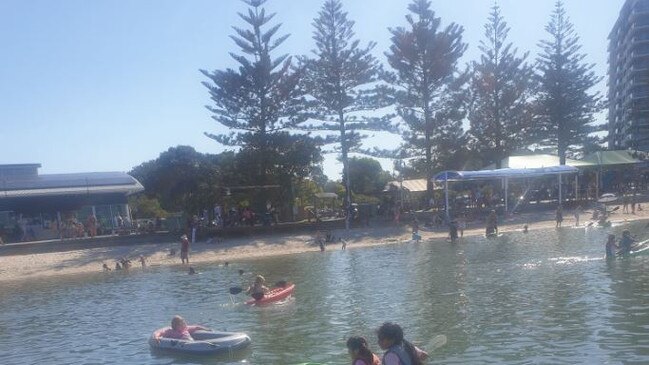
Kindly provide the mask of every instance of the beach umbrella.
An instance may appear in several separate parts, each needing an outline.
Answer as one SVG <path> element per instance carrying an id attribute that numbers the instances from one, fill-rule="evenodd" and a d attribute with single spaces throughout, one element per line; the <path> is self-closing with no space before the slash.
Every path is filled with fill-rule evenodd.
<path id="1" fill-rule="evenodd" d="M 605 194 L 603 194 L 598 200 L 599 203 L 610 203 L 615 201 L 619 198 L 616 195 L 609 193 Z"/>

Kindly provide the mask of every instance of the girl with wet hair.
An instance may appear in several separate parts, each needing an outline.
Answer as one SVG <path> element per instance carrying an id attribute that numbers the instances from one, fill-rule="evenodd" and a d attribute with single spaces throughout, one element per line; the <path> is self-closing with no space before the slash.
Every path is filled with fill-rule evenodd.
<path id="1" fill-rule="evenodd" d="M 378 343 L 385 352 L 382 361 L 383 365 L 423 365 L 423 362 L 429 355 L 404 339 L 404 334 L 402 329 L 398 324 L 386 322 L 377 330 L 378 339 Z"/>
<path id="2" fill-rule="evenodd" d="M 349 353 L 352 359 L 352 365 L 382 365 L 379 357 L 372 353 L 367 342 L 365 338 L 361 337 L 350 337 L 347 341 L 346 345 Z"/>

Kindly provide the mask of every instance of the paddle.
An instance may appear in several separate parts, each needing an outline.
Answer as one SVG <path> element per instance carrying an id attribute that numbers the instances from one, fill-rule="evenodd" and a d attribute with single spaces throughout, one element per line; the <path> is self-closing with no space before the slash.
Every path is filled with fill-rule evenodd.
<path id="1" fill-rule="evenodd" d="M 230 287 L 229 289 L 229 293 L 233 295 L 236 295 L 240 293 L 245 290 L 241 287 Z M 275 288 L 282 288 L 287 286 L 288 282 L 286 280 L 283 280 L 276 282 L 274 285 Z"/>

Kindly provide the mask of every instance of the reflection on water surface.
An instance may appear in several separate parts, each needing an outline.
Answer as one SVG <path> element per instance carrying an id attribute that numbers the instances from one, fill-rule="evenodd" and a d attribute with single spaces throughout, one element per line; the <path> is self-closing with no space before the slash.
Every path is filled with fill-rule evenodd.
<path id="1" fill-rule="evenodd" d="M 215 265 L 198 266 L 201 275 L 189 276 L 182 267 L 155 268 L 127 273 L 100 273 L 73 278 L 41 280 L 0 285 L 0 356 L 2 364 L 209 364 L 218 363 L 289 364 L 307 361 L 348 364 L 344 342 L 347 336 L 358 334 L 368 337 L 375 351 L 379 351 L 373 330 L 388 319 L 404 325 L 407 338 L 424 347 L 439 334 L 446 335 L 448 343 L 432 353 L 430 364 L 498 363 L 503 364 L 545 363 L 552 364 L 649 363 L 649 256 L 609 262 L 602 259 L 607 230 L 564 229 L 510 234 L 495 240 L 472 238 L 454 246 L 445 242 L 394 245 L 377 248 L 304 254 L 231 264 L 229 268 Z M 173 357 L 150 352 L 147 338 L 154 329 L 165 325 L 175 313 L 216 329 L 248 332 L 254 341 L 250 349 L 234 358 Z M 281 305 L 261 308 L 243 306 L 244 295 L 237 296 L 233 305 L 227 288 L 244 284 L 236 270 L 242 268 L 248 273 L 263 273 L 271 283 L 284 278 L 297 282 L 295 298 Z M 640 223 L 630 226 L 641 238 L 649 235 Z M 627 227 L 614 227 L 616 233 Z"/>

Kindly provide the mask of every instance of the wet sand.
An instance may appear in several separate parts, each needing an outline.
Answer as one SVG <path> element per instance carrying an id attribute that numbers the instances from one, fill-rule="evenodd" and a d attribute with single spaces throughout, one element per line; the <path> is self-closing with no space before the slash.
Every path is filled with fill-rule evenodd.
<path id="1" fill-rule="evenodd" d="M 144 256 L 148 266 L 171 265 L 180 265 L 180 243 L 145 243 L 135 246 L 120 246 L 95 248 L 65 252 L 0 256 L 0 283 L 18 280 L 29 280 L 53 276 L 61 276 L 101 271 L 104 262 L 113 270 L 117 259 L 126 257 L 132 261 L 132 270 L 140 270 L 139 256 Z M 271 256 L 287 255 L 320 250 L 314 239 L 315 231 L 313 235 L 299 234 L 277 234 L 227 239 L 223 241 L 217 239 L 194 243 L 190 249 L 190 263 L 195 264 L 233 262 Z M 411 242 L 411 227 L 407 225 L 398 225 L 386 222 L 382 227 L 355 228 L 349 231 L 341 230 L 333 231 L 334 236 L 347 240 L 347 249 L 357 249 L 389 244 L 397 244 Z M 500 232 L 522 232 L 523 225 L 527 224 L 530 230 L 550 229 L 555 227 L 554 212 L 518 214 L 501 221 Z M 447 231 L 442 228 L 430 230 L 421 229 L 422 240 L 429 241 L 433 244 L 446 243 Z M 621 209 L 609 219 L 614 223 L 622 223 L 636 220 L 649 219 L 649 212 L 643 211 L 635 215 L 620 213 Z M 464 233 L 465 237 L 484 235 L 484 224 L 480 222 L 469 222 L 468 228 Z M 563 227 L 574 226 L 575 220 L 571 211 L 565 211 L 564 216 Z M 592 212 L 588 211 L 581 214 L 581 226 L 588 224 Z M 341 250 L 341 243 L 327 244 L 327 250 Z M 176 250 L 175 256 L 170 255 L 170 250 Z"/>

